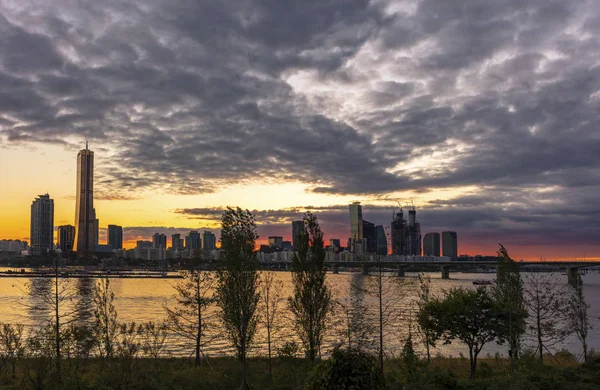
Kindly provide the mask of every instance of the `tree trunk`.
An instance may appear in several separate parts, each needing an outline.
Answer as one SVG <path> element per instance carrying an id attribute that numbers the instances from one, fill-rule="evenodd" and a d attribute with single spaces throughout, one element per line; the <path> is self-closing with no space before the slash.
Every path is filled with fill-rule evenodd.
<path id="1" fill-rule="evenodd" d="M 61 360 L 60 337 L 59 300 L 58 283 L 58 263 L 55 269 L 55 319 L 56 325 L 55 323 L 55 328 L 56 336 L 55 334 L 56 352 L 56 360 L 57 376 L 57 380 L 60 384 L 61 380 Z"/>
<path id="2" fill-rule="evenodd" d="M 200 282 L 198 278 L 197 284 L 196 297 L 196 301 L 198 308 L 198 325 L 196 338 L 195 359 L 195 367 L 199 367 L 201 362 L 200 349 L 202 330 L 202 309 L 200 295 Z"/>
<path id="3" fill-rule="evenodd" d="M 475 378 L 476 369 L 477 361 L 477 355 L 473 353 L 473 348 L 471 347 L 469 347 L 470 363 L 470 380 L 474 380 Z"/>
<path id="4" fill-rule="evenodd" d="M 541 322 L 539 312 L 539 308 L 536 309 L 538 309 L 537 318 L 536 316 L 537 334 L 538 343 L 539 355 L 539 359 L 542 364 L 543 362 L 543 348 L 542 333 Z"/>
<path id="5" fill-rule="evenodd" d="M 382 286 L 382 269 L 380 265 L 379 270 L 378 292 L 379 304 L 379 352 L 378 361 L 380 372 L 383 376 L 383 305 L 382 298 L 383 300 L 382 293 L 383 295 Z"/>

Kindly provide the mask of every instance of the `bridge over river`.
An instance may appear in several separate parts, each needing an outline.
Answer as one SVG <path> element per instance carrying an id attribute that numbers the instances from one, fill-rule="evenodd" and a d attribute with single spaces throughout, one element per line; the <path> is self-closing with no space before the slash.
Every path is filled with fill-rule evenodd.
<path id="1" fill-rule="evenodd" d="M 407 269 L 418 267 L 437 267 L 441 272 L 442 279 L 449 279 L 451 270 L 457 270 L 468 267 L 493 268 L 499 271 L 499 263 L 494 261 L 477 262 L 465 261 L 372 261 L 365 262 L 354 261 L 329 261 L 325 263 L 327 268 L 334 273 L 338 273 L 340 268 L 353 269 L 361 269 L 364 274 L 368 274 L 371 269 L 375 269 L 380 267 L 388 269 L 395 269 L 398 276 L 404 276 Z M 538 271 L 549 271 L 557 268 L 566 272 L 568 283 L 574 286 L 577 284 L 577 277 L 580 270 L 595 267 L 600 268 L 600 262 L 588 261 L 522 261 L 513 263 L 522 268 L 534 268 Z M 262 267 L 281 269 L 289 269 L 292 263 L 288 261 L 261 262 Z"/>

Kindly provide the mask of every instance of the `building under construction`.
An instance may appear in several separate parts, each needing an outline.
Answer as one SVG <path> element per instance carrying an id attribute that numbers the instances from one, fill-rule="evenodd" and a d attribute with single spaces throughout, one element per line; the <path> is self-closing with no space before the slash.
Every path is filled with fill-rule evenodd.
<path id="1" fill-rule="evenodd" d="M 421 256 L 421 234 L 420 223 L 417 222 L 416 217 L 416 210 L 413 205 L 408 212 L 408 219 L 404 219 L 404 213 L 402 208 L 398 213 L 394 213 L 393 220 L 391 223 L 391 234 L 392 254 L 396 255 L 417 256 Z"/>

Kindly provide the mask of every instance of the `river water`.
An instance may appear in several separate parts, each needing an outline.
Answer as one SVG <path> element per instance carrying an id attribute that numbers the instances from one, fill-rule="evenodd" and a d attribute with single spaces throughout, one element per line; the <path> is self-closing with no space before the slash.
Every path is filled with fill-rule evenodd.
<path id="1" fill-rule="evenodd" d="M 162 321 L 165 317 L 165 307 L 172 307 L 175 301 L 173 285 L 177 283 L 178 279 L 125 279 L 113 278 L 110 283 L 115 295 L 114 303 L 120 322 Z M 390 356 L 398 354 L 409 332 L 411 320 L 414 316 L 414 301 L 418 289 L 417 274 L 407 273 L 406 278 L 398 278 L 390 273 L 383 277 L 390 292 L 386 297 L 390 313 L 385 332 L 386 355 Z M 48 315 L 44 311 L 36 310 L 34 301 L 27 293 L 27 283 L 49 283 L 51 279 L 34 279 L 2 277 L 0 281 L 0 322 L 25 324 L 30 328 L 39 324 Z M 333 316 L 324 340 L 323 354 L 327 354 L 330 349 L 346 340 L 347 318 L 342 307 L 348 303 L 351 283 L 366 289 L 375 277 L 352 273 L 328 274 L 327 281 L 332 290 L 337 310 Z M 588 314 L 594 327 L 589 334 L 588 347 L 600 351 L 600 273 L 582 275 L 585 298 L 590 307 Z M 275 351 L 286 341 L 297 340 L 286 303 L 287 298 L 293 291 L 290 272 L 276 272 L 276 278 L 282 282 L 278 328 L 273 337 Z M 441 294 L 443 290 L 456 286 L 472 287 L 475 279 L 495 279 L 496 274 L 452 273 L 450 280 L 442 280 L 439 273 L 430 273 L 432 294 Z M 203 349 L 207 355 L 220 355 L 233 353 L 226 339 L 220 333 L 217 316 L 217 308 L 209 308 L 208 318 L 214 323 L 209 343 Z M 68 283 L 79 289 L 80 293 L 75 299 L 78 306 L 85 307 L 91 303 L 90 292 L 95 279 L 69 279 Z M 169 351 L 174 356 L 187 356 L 194 350 L 184 340 L 174 336 L 169 337 Z M 449 345 L 438 345 L 431 353 L 447 356 L 457 356 L 461 353 L 468 355 L 468 350 L 457 341 Z M 264 354 L 266 350 L 265 327 L 259 326 L 256 337 L 256 345 L 251 354 Z M 577 355 L 582 350 L 576 337 L 571 337 L 555 347 L 555 351 L 564 347 Z M 367 308 L 367 316 L 374 315 L 377 308 L 377 298 L 364 294 L 363 301 Z M 483 348 L 482 355 L 499 353 L 506 356 L 507 348 L 492 343 Z M 556 278 L 556 288 L 566 288 L 566 275 L 554 274 Z M 421 354 L 424 350 L 416 339 L 414 348 Z M 395 284 L 398 280 L 403 281 L 399 289 Z"/>

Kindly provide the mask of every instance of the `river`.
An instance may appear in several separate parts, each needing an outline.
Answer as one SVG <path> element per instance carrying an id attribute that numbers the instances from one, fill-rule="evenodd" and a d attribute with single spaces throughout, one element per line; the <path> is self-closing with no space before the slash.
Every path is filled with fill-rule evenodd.
<path id="1" fill-rule="evenodd" d="M 114 304 L 121 322 L 160 321 L 165 318 L 165 307 L 174 305 L 174 286 L 178 279 L 126 279 L 112 278 L 111 283 L 115 296 Z M 51 279 L 39 279 L 32 280 L 24 278 L 2 277 L 0 281 L 0 322 L 25 324 L 30 328 L 41 322 L 46 314 L 42 311 L 32 309 L 32 298 L 28 296 L 26 287 L 27 283 L 48 283 Z M 397 356 L 409 332 L 410 314 L 414 308 L 413 302 L 418 288 L 417 274 L 408 273 L 404 279 L 389 274 L 384 277 L 386 284 L 391 285 L 399 279 L 403 280 L 403 284 L 393 303 L 393 310 L 401 315 L 391 318 L 385 333 L 386 354 Z M 595 328 L 589 333 L 588 347 L 600 351 L 600 273 L 590 273 L 582 276 L 586 301 L 590 305 L 589 317 Z M 277 317 L 279 322 L 279 329 L 274 336 L 274 347 L 275 351 L 284 341 L 295 340 L 293 325 L 284 301 L 292 292 L 291 274 L 287 272 L 276 272 L 276 278 L 282 281 L 280 313 Z M 358 273 L 343 273 L 337 274 L 327 274 L 327 283 L 332 288 L 334 300 L 343 304 L 347 302 L 350 283 L 366 287 L 373 276 L 365 277 Z M 427 274 L 431 277 L 431 287 L 433 294 L 441 294 L 443 290 L 456 286 L 473 287 L 472 281 L 476 279 L 495 279 L 496 274 L 464 273 L 454 272 L 449 280 L 440 279 L 440 273 Z M 344 338 L 344 316 L 341 304 L 335 306 L 339 309 L 332 318 L 332 322 L 324 340 L 324 354 Z M 204 349 L 207 355 L 231 354 L 232 350 L 224 337 L 219 335 L 219 329 L 215 308 L 211 308 L 210 313 L 216 325 L 211 333 L 215 336 Z M 81 292 L 79 304 L 84 307 L 91 302 L 89 292 L 95 279 L 69 279 L 67 283 L 74 284 Z M 447 356 L 457 356 L 461 353 L 468 355 L 468 350 L 457 341 L 449 345 L 439 345 L 431 353 Z M 188 356 L 192 349 L 186 345 L 185 341 L 171 336 L 169 350 L 173 356 Z M 573 336 L 556 346 L 554 350 L 565 348 L 576 354 L 580 353 L 581 347 L 577 339 Z M 260 326 L 256 336 L 256 345 L 251 354 L 264 354 L 266 349 L 264 328 Z M 506 356 L 507 347 L 490 343 L 483 349 L 482 355 L 499 353 Z M 377 299 L 366 295 L 363 300 L 371 313 L 377 308 Z M 566 276 L 556 274 L 556 288 L 566 288 Z M 415 339 L 415 347 L 418 352 L 423 353 L 423 347 Z"/>

